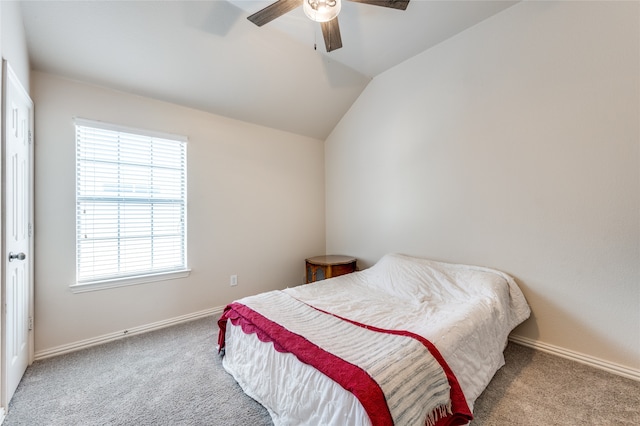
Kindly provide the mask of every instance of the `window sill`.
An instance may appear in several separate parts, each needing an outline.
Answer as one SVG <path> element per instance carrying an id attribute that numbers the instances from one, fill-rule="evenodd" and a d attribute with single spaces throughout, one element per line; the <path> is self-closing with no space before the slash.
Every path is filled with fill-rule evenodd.
<path id="1" fill-rule="evenodd" d="M 182 270 L 155 274 L 144 275 L 133 277 L 117 279 L 111 279 L 78 284 L 74 284 L 69 287 L 72 293 L 79 293 L 102 290 L 112 288 L 142 284 L 174 279 L 185 278 L 189 276 L 191 271 L 190 269 L 186 269 Z"/>

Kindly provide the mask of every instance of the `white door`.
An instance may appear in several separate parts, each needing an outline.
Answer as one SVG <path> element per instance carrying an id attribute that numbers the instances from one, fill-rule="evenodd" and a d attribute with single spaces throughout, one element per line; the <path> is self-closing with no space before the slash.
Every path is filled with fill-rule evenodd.
<path id="1" fill-rule="evenodd" d="M 6 408 L 32 358 L 32 225 L 32 151 L 31 144 L 33 103 L 5 60 L 3 69 L 4 81 L 3 89 L 4 97 L 3 109 L 4 113 L 3 130 L 3 205 L 4 273 L 3 293 L 4 307 L 2 350 L 3 360 L 2 383 L 2 405 Z"/>

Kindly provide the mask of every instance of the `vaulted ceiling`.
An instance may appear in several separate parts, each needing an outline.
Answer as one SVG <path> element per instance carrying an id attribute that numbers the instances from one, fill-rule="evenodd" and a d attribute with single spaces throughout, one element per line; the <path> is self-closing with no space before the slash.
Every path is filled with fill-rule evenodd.
<path id="1" fill-rule="evenodd" d="M 513 5 L 515 1 L 453 1 L 411 0 L 406 11 L 344 1 L 339 18 L 343 47 L 327 54 L 319 24 L 308 19 L 300 7 L 259 28 L 245 18 L 273 1 L 218 0 L 200 1 L 28 1 L 21 4 L 31 64 L 34 69 L 190 107 L 233 118 L 324 140 L 364 89 L 371 79 L 390 68 Z"/>

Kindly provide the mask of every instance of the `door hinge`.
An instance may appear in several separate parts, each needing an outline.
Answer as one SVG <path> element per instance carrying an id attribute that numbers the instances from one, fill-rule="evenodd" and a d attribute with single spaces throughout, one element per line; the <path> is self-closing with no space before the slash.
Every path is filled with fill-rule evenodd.
<path id="1" fill-rule="evenodd" d="M 31 144 L 32 144 L 32 133 L 30 129 L 28 132 L 28 143 Z"/>
<path id="2" fill-rule="evenodd" d="M 33 227 L 31 223 L 29 223 L 28 226 L 28 236 L 31 237 L 33 236 Z"/>
<path id="3" fill-rule="evenodd" d="M 33 324 L 34 326 L 33 318 L 31 315 L 28 320 L 28 331 L 33 330 Z"/>

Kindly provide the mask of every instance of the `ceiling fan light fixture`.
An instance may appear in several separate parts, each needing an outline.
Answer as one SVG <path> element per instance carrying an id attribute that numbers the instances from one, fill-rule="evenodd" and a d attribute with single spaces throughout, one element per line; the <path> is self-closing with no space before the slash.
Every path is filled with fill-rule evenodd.
<path id="1" fill-rule="evenodd" d="M 327 22 L 337 17 L 341 9 L 341 0 L 303 0 L 303 8 L 305 15 L 315 22 Z"/>

